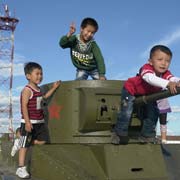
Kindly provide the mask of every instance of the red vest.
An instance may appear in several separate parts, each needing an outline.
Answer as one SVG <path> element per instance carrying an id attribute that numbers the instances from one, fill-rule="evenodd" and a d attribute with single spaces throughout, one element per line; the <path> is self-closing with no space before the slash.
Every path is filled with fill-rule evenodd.
<path id="1" fill-rule="evenodd" d="M 32 96 L 30 98 L 27 107 L 28 105 L 27 109 L 28 108 L 29 119 L 32 120 L 40 120 L 44 119 L 44 116 L 43 111 L 41 107 L 42 94 L 39 89 L 39 91 L 38 91 L 27 85 L 26 84 L 25 88 L 29 88 L 32 92 Z M 22 119 L 24 119 L 24 117 L 22 111 L 22 93 L 21 95 L 21 99 L 20 97 L 21 105 L 21 109 Z"/>
<path id="2" fill-rule="evenodd" d="M 162 88 L 154 86 L 153 86 L 149 84 L 145 81 L 143 80 L 142 76 L 147 73 L 155 73 L 153 66 L 152 66 L 149 64 L 145 64 L 140 70 L 139 74 L 137 76 L 130 78 L 125 82 L 124 86 L 127 91 L 132 95 L 136 96 L 137 95 L 146 95 L 161 91 L 162 89 Z M 161 78 L 169 80 L 173 76 L 170 71 L 167 70 L 166 72 L 161 75 Z"/>

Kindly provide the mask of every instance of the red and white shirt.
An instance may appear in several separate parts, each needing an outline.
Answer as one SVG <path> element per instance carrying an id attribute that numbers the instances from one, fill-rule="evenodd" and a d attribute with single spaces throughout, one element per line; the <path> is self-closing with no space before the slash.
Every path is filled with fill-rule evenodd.
<path id="1" fill-rule="evenodd" d="M 156 75 L 154 70 L 153 66 L 148 63 L 141 67 L 140 72 L 137 76 L 130 78 L 125 82 L 124 86 L 127 91 L 132 95 L 134 96 L 139 95 L 146 95 L 161 91 L 161 90 L 166 88 L 170 80 L 171 81 L 176 81 L 180 80 L 180 79 L 173 76 L 169 70 L 168 70 L 164 73 L 161 74 L 160 77 Z"/>

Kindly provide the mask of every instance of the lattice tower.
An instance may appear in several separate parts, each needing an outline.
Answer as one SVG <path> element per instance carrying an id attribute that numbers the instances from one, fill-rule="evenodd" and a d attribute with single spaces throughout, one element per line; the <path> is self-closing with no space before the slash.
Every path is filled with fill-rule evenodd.
<path id="1" fill-rule="evenodd" d="M 13 75 L 13 69 L 14 49 L 14 33 L 16 26 L 19 21 L 19 20 L 14 17 L 10 17 L 10 13 L 7 5 L 3 5 L 3 14 L 1 11 L 0 18 L 0 119 L 4 120 L 4 121 L 8 120 L 9 121 L 9 125 L 8 132 L 11 132 L 13 128 L 13 119 L 12 102 L 13 104 L 12 97 Z"/>

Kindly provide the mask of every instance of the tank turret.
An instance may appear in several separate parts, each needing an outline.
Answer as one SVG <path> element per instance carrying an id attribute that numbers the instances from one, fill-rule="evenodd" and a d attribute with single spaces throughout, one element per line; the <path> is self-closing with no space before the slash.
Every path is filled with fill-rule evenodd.
<path id="1" fill-rule="evenodd" d="M 120 101 L 121 94 L 121 90 L 123 85 L 123 81 L 116 81 L 112 80 L 110 81 L 71 81 L 63 82 L 57 91 L 51 99 L 47 102 L 48 106 L 45 106 L 46 110 L 46 116 L 48 120 L 48 124 L 51 143 L 110 143 L 110 138 L 112 126 L 115 124 L 120 107 L 121 99 Z M 139 106 L 149 102 L 153 101 L 167 97 L 172 96 L 168 90 L 157 93 L 136 98 L 135 103 L 137 111 L 134 111 L 132 118 L 129 135 L 136 136 L 140 130 L 141 126 L 141 122 L 138 117 L 140 116 L 139 111 Z M 50 85 L 43 86 L 44 91 L 46 91 Z M 178 93 L 180 93 L 180 88 L 178 88 Z"/>
<path id="2" fill-rule="evenodd" d="M 118 111 L 119 111 L 120 97 L 121 89 L 124 81 L 66 81 L 68 82 L 63 82 L 53 97 L 49 100 L 47 110 L 48 114 L 47 115 L 49 131 L 51 143 L 101 143 L 110 142 L 109 138 L 111 126 L 115 123 Z M 44 86 L 43 89 L 48 89 L 48 86 Z"/>

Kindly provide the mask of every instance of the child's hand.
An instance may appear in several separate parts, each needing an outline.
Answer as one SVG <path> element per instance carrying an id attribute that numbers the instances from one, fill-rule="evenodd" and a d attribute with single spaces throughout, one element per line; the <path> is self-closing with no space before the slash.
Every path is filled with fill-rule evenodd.
<path id="1" fill-rule="evenodd" d="M 56 89 L 58 86 L 59 88 L 59 86 L 61 82 L 60 80 L 55 82 L 54 82 L 52 86 L 53 89 Z"/>
<path id="2" fill-rule="evenodd" d="M 27 132 L 31 132 L 31 131 L 33 128 L 31 122 L 26 122 L 25 125 L 25 129 Z"/>
<path id="3" fill-rule="evenodd" d="M 168 86 L 167 86 L 170 91 L 172 94 L 176 94 L 177 92 L 177 91 L 176 87 L 180 87 L 179 81 L 177 84 L 177 82 L 173 82 L 169 81 Z"/>
<path id="4" fill-rule="evenodd" d="M 46 99 L 51 96 L 54 92 L 59 86 L 61 82 L 60 80 L 55 82 L 52 84 L 52 86 L 48 92 L 43 96 L 43 99 Z"/>
<path id="5" fill-rule="evenodd" d="M 73 21 L 70 26 L 70 29 L 67 35 L 67 37 L 69 37 L 73 34 L 74 34 L 76 30 L 75 23 Z"/>
<path id="6" fill-rule="evenodd" d="M 106 80 L 106 77 L 105 76 L 101 76 L 100 75 L 99 80 Z"/>
<path id="7" fill-rule="evenodd" d="M 180 87 L 180 81 L 177 82 L 177 87 Z"/>

